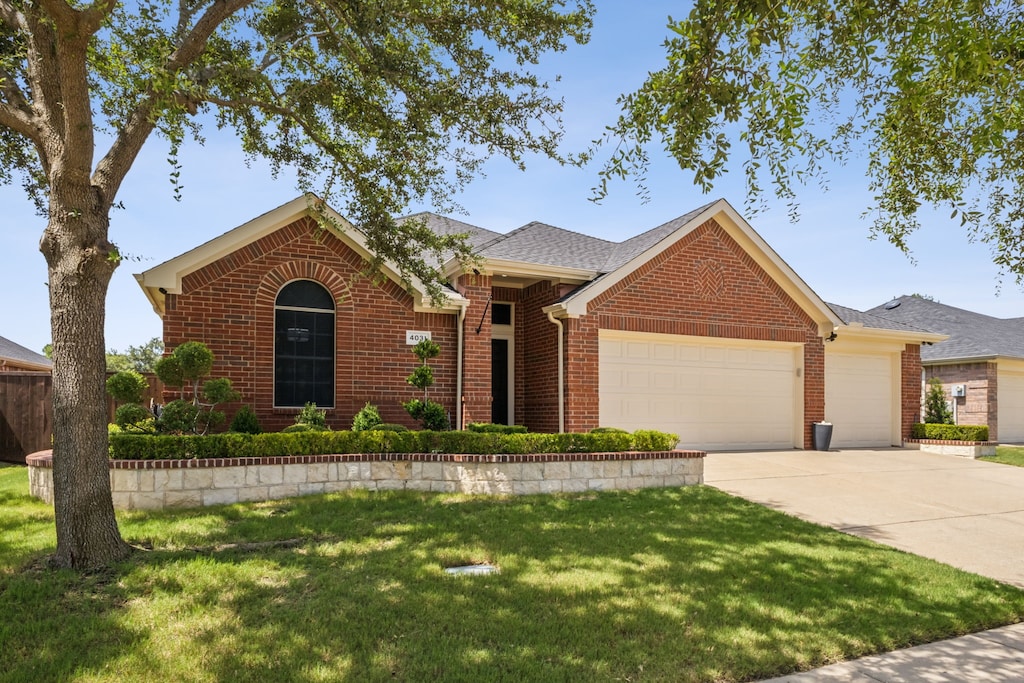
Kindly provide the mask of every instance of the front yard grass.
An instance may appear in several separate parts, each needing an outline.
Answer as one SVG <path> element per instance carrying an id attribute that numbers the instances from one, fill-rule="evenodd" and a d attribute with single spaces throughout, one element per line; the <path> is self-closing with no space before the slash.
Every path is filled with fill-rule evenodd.
<path id="1" fill-rule="evenodd" d="M 188 511 L 119 514 L 122 532 L 131 542 L 149 547 L 111 570 L 82 575 L 46 569 L 44 559 L 54 546 L 51 508 L 28 497 L 25 469 L 0 469 L 0 681 L 535 681 L 751 681 L 1018 621 L 1024 616 L 1024 591 L 768 510 L 707 487 L 506 498 L 410 493 L 348 493 Z M 446 566 L 494 562 L 500 574 L 454 577 L 443 574 Z"/>
<path id="2" fill-rule="evenodd" d="M 997 446 L 995 456 L 984 457 L 979 459 L 984 461 L 1016 466 L 1020 467 L 1024 467 L 1024 447 L 1016 446 Z"/>

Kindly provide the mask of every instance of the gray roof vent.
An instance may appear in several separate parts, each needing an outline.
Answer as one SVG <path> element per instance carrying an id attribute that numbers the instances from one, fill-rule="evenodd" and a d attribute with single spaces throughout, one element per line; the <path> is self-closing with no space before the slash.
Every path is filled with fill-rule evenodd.
<path id="1" fill-rule="evenodd" d="M 900 306 L 902 302 L 898 300 L 893 300 L 895 301 L 891 301 L 884 305 L 884 310 L 892 310 Z"/>

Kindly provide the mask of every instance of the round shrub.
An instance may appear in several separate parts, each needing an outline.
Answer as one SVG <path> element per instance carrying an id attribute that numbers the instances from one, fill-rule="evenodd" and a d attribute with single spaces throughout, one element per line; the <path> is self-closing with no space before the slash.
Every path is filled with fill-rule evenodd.
<path id="1" fill-rule="evenodd" d="M 364 406 L 353 418 L 352 431 L 357 432 L 374 429 L 379 425 L 383 423 L 378 408 L 368 401 Z"/>
<path id="2" fill-rule="evenodd" d="M 143 396 L 148 387 L 148 383 L 142 375 L 134 370 L 126 370 L 117 373 L 108 378 L 106 382 L 107 391 L 117 403 L 134 404 L 142 404 Z"/>
<path id="3" fill-rule="evenodd" d="M 258 434 L 262 433 L 262 429 L 258 419 L 252 408 L 248 405 L 243 405 L 236 413 L 232 420 L 229 431 L 237 433 L 254 434 Z"/>
<path id="4" fill-rule="evenodd" d="M 598 427 L 589 431 L 593 434 L 607 433 L 628 434 L 629 432 L 624 429 L 613 427 Z"/>
<path id="5" fill-rule="evenodd" d="M 155 431 L 154 418 L 153 414 L 147 409 L 137 403 L 128 403 L 119 406 L 115 412 L 114 424 L 124 432 L 151 433 Z"/>

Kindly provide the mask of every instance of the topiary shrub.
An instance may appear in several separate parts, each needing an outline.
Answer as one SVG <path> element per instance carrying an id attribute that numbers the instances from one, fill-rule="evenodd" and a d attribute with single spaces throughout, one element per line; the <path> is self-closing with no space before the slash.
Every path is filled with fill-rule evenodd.
<path id="1" fill-rule="evenodd" d="M 236 413 L 232 420 L 229 430 L 231 432 L 249 434 L 258 434 L 262 433 L 262 429 L 258 419 L 252 408 L 248 405 L 243 405 Z"/>
<path id="2" fill-rule="evenodd" d="M 118 403 L 127 404 L 141 404 L 145 393 L 148 388 L 148 383 L 142 375 L 135 370 L 127 370 L 116 373 L 107 379 L 106 384 L 107 393 Z"/>
<path id="3" fill-rule="evenodd" d="M 436 357 L 440 352 L 440 345 L 429 339 L 423 339 L 413 347 L 413 353 L 421 362 L 407 378 L 407 383 L 418 388 L 423 391 L 423 399 L 415 398 L 402 404 L 405 409 L 413 419 L 419 421 L 423 429 L 437 431 L 449 429 L 449 422 L 446 411 L 443 406 L 428 399 L 427 395 L 428 389 L 434 382 L 433 372 L 428 363 L 429 359 Z"/>
<path id="4" fill-rule="evenodd" d="M 379 413 L 379 409 L 368 401 L 363 408 L 354 416 L 352 426 L 352 431 L 357 432 L 374 429 L 383 422 Z"/>
<path id="5" fill-rule="evenodd" d="M 207 346 L 200 342 L 193 341 L 180 344 L 171 354 L 160 359 L 155 366 L 156 374 L 166 386 L 180 386 L 180 399 L 165 405 L 157 422 L 158 429 L 180 434 L 188 433 L 205 434 L 210 429 L 224 422 L 226 418 L 223 412 L 215 410 L 216 405 L 238 400 L 241 395 L 232 389 L 230 380 L 226 378 L 210 379 L 201 384 L 202 378 L 209 374 L 213 366 L 214 356 Z M 187 410 L 178 404 L 186 402 L 186 392 L 191 389 L 191 403 L 195 410 Z M 163 418 L 169 408 L 172 412 L 168 419 Z"/>
<path id="6" fill-rule="evenodd" d="M 446 411 L 442 405 L 429 400 L 413 399 L 402 404 L 411 417 L 420 422 L 424 430 L 441 431 L 449 429 L 449 422 Z"/>

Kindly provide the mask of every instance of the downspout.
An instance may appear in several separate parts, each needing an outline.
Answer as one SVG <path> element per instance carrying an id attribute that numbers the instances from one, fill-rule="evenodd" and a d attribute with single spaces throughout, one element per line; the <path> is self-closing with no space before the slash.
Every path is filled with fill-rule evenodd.
<path id="1" fill-rule="evenodd" d="M 559 433 L 564 433 L 565 429 L 564 400 L 564 371 L 563 348 L 563 326 L 560 320 L 555 318 L 552 311 L 548 311 L 547 314 L 549 321 L 556 325 L 558 337 L 557 349 L 558 377 L 558 405 Z"/>
<path id="2" fill-rule="evenodd" d="M 463 305 L 460 309 L 458 317 L 457 328 L 457 356 L 456 379 L 456 424 L 455 428 L 457 431 L 462 429 L 463 415 L 464 410 L 462 393 L 463 381 L 464 330 L 464 323 L 467 312 L 468 305 Z"/>

